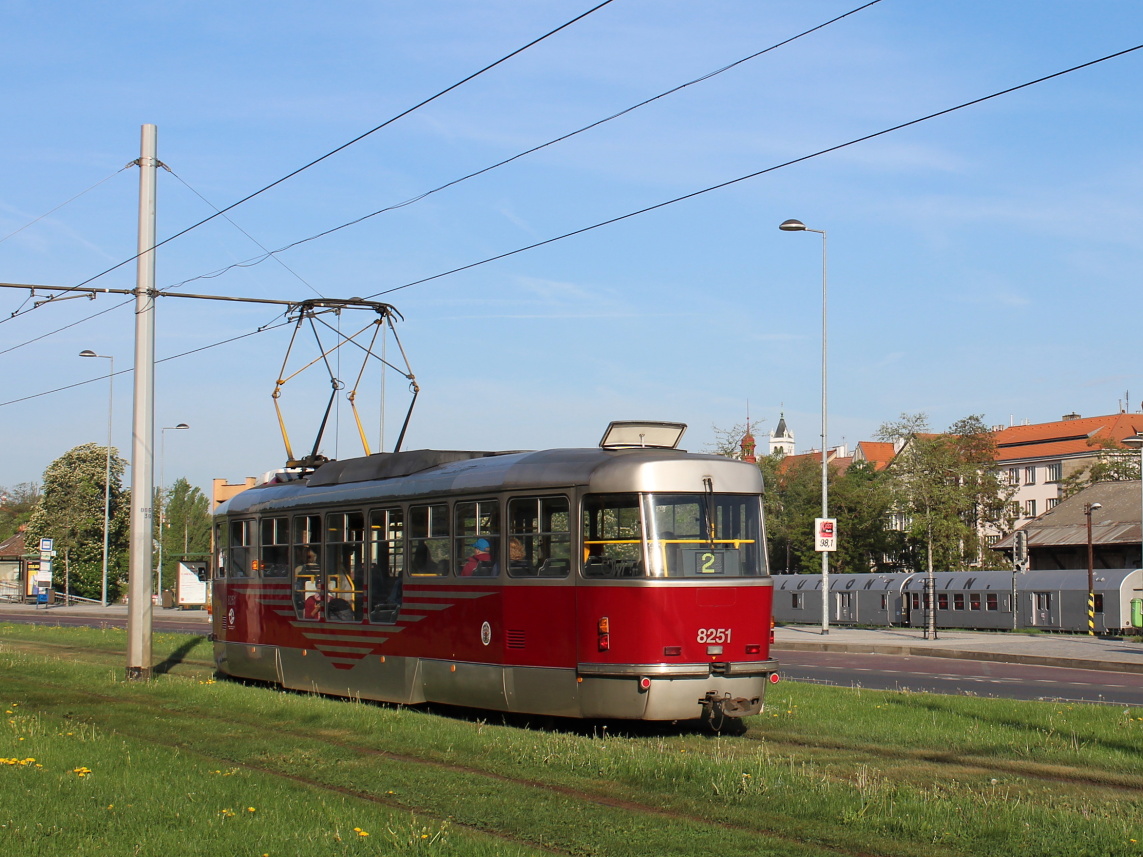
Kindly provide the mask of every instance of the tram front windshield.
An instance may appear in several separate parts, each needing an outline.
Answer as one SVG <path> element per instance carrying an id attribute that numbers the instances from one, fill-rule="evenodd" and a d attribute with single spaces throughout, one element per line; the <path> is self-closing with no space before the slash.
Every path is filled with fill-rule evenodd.
<path id="1" fill-rule="evenodd" d="M 584 576 L 591 578 L 652 578 L 719 579 L 765 575 L 767 571 L 761 521 L 760 498 L 754 495 L 711 494 L 633 494 L 589 495 L 585 498 L 583 520 Z"/>

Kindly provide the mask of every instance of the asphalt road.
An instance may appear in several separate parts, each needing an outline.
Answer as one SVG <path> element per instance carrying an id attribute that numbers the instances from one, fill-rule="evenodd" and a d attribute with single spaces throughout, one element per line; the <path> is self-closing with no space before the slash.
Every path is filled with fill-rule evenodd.
<path id="1" fill-rule="evenodd" d="M 926 657 L 820 651 L 777 651 L 782 680 L 814 682 L 849 687 L 1034 700 L 1070 701 L 1143 707 L 1143 674 L 1061 667 L 992 662 L 944 657 Z"/>

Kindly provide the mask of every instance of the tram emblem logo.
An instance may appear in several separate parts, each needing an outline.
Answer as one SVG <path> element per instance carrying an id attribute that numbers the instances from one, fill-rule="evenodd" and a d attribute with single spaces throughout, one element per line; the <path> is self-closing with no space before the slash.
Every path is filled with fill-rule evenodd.
<path id="1" fill-rule="evenodd" d="M 482 624 L 480 633 L 481 641 L 484 646 L 490 645 L 491 639 L 491 629 L 489 621 L 486 621 Z"/>

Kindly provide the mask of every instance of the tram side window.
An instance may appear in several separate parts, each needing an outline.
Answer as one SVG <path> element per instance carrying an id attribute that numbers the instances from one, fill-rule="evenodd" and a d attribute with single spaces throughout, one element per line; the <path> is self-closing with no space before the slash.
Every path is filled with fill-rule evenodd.
<path id="1" fill-rule="evenodd" d="M 364 515 L 361 511 L 329 513 L 326 517 L 326 557 L 324 569 L 324 589 L 326 600 L 326 617 L 328 621 L 341 622 L 361 621 L 364 612 L 366 572 L 364 560 Z"/>
<path id="2" fill-rule="evenodd" d="M 448 508 L 446 504 L 412 505 L 409 510 L 410 574 L 414 576 L 447 576 L 449 565 L 449 551 Z"/>
<path id="3" fill-rule="evenodd" d="M 251 576 L 255 570 L 252 566 L 256 565 L 256 559 L 254 555 L 254 522 L 248 520 L 230 521 L 229 577 L 244 577 Z"/>
<path id="4" fill-rule="evenodd" d="M 289 531 L 287 518 L 269 518 L 261 520 L 261 556 L 258 567 L 262 577 L 287 577 L 289 573 Z"/>
<path id="5" fill-rule="evenodd" d="M 567 577 L 571 566 L 570 520 L 569 502 L 564 496 L 541 498 L 512 498 L 508 504 L 508 575 L 514 577 Z"/>
<path id="6" fill-rule="evenodd" d="M 500 523 L 498 502 L 493 500 L 459 502 L 455 504 L 454 556 L 456 575 L 463 577 L 479 576 L 488 577 L 497 575 L 499 566 Z"/>
<path id="7" fill-rule="evenodd" d="M 374 510 L 370 514 L 369 571 L 369 616 L 371 622 L 391 624 L 397 621 L 402 601 L 402 576 L 404 569 L 404 524 L 402 510 L 398 508 L 389 510 Z"/>
<path id="8" fill-rule="evenodd" d="M 294 567 L 293 571 L 292 588 L 295 610 L 298 618 L 318 620 L 324 616 L 324 591 L 322 585 L 320 559 L 322 548 L 322 529 L 320 515 L 294 517 L 292 546 Z"/>
<path id="9" fill-rule="evenodd" d="M 642 575 L 642 529 L 639 496 L 632 495 L 589 495 L 584 499 L 583 530 L 584 564 L 583 573 L 585 577 L 630 577 Z"/>
<path id="10" fill-rule="evenodd" d="M 229 544 L 227 523 L 217 523 L 214 528 L 214 540 L 215 574 L 216 578 L 225 578 L 227 575 L 227 559 Z"/>

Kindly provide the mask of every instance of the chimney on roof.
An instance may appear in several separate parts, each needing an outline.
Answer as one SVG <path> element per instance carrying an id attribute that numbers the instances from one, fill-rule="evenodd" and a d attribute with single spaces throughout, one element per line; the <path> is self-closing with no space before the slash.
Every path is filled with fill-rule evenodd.
<path id="1" fill-rule="evenodd" d="M 1081 414 L 1073 412 L 1068 414 L 1063 415 L 1062 420 L 1065 421 L 1069 421 L 1081 419 Z"/>

